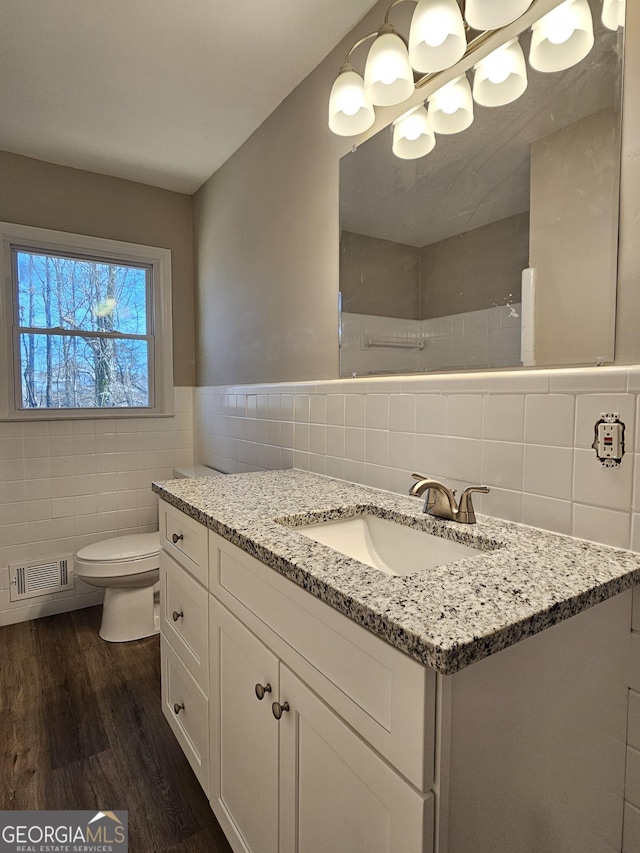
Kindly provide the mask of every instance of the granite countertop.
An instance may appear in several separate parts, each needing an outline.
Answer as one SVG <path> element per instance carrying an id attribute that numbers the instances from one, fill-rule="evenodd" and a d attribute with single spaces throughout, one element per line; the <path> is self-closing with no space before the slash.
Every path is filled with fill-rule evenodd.
<path id="1" fill-rule="evenodd" d="M 159 497 L 252 555 L 413 658 L 448 675 L 605 600 L 640 582 L 640 554 L 633 553 L 480 515 L 475 526 L 424 516 L 420 500 L 294 469 L 157 482 L 152 487 Z M 419 570 L 407 576 L 390 576 L 316 542 L 296 531 L 296 526 L 333 518 L 357 516 L 365 512 L 470 545 L 485 552 L 435 568 Z"/>

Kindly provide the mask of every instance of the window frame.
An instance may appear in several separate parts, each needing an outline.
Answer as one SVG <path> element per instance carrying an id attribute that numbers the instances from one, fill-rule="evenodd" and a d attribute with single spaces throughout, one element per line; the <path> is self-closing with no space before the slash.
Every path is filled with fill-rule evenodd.
<path id="1" fill-rule="evenodd" d="M 173 414 L 173 367 L 171 301 L 171 253 L 169 249 L 8 223 L 0 222 L 0 420 L 48 420 L 162 416 Z M 141 407 L 69 408 L 21 408 L 22 401 L 20 372 L 21 360 L 19 345 L 20 330 L 18 312 L 18 289 L 14 258 L 19 251 L 76 257 L 83 259 L 141 266 L 149 269 L 148 286 L 150 294 L 147 307 L 149 329 L 144 337 L 149 339 L 149 406 Z"/>

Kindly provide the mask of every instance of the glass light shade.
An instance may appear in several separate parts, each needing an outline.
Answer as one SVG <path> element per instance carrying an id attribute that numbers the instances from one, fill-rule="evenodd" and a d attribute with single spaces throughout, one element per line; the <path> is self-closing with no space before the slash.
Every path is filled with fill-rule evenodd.
<path id="1" fill-rule="evenodd" d="M 411 66 L 420 72 L 427 73 L 443 70 L 450 67 L 460 60 L 464 54 L 467 46 L 463 18 L 456 0 L 419 0 L 412 18 L 409 37 L 409 59 Z"/>
<path id="2" fill-rule="evenodd" d="M 438 90 L 429 98 L 429 109 L 428 113 L 429 125 L 435 133 L 446 134 L 452 134 L 460 132 L 468 128 L 473 121 L 473 100 L 470 86 L 465 74 L 461 75 Z"/>
<path id="3" fill-rule="evenodd" d="M 436 143 L 435 135 L 429 125 L 426 108 L 421 106 L 398 119 L 394 124 L 392 149 L 394 154 L 401 159 L 415 159 L 426 155 L 432 151 Z"/>
<path id="4" fill-rule="evenodd" d="M 564 70 L 580 62 L 590 51 L 594 43 L 593 22 L 588 0 L 567 0 L 532 25 L 532 35 L 529 61 L 532 67 L 541 72 L 554 72 Z"/>
<path id="5" fill-rule="evenodd" d="M 625 27 L 626 0 L 604 0 L 602 14 L 602 21 L 605 27 L 614 31 L 621 27 Z"/>
<path id="6" fill-rule="evenodd" d="M 364 94 L 364 80 L 353 70 L 347 70 L 341 72 L 334 83 L 331 92 L 329 102 L 329 127 L 333 133 L 343 136 L 357 135 L 366 131 L 372 126 L 375 116 L 373 107 L 367 100 Z"/>
<path id="7" fill-rule="evenodd" d="M 514 101 L 524 93 L 527 87 L 527 73 L 525 57 L 516 37 L 495 50 L 476 64 L 473 85 L 473 97 L 477 104 L 489 107 L 493 107 L 505 105 Z"/>
<path id="8" fill-rule="evenodd" d="M 400 37 L 394 32 L 385 32 L 377 37 L 370 48 L 366 63 L 364 77 L 364 94 L 368 101 L 373 104 L 383 106 L 390 106 L 400 103 L 410 97 L 414 90 L 413 72 L 410 65 L 406 46 Z"/>
<path id="9" fill-rule="evenodd" d="M 481 31 L 497 29 L 514 21 L 527 11 L 533 0 L 466 0 L 465 17 L 467 22 L 473 29 Z"/>

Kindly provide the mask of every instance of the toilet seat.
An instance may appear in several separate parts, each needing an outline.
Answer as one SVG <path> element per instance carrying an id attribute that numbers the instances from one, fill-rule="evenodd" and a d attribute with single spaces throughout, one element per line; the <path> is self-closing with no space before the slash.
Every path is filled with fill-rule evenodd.
<path id="1" fill-rule="evenodd" d="M 78 551 L 75 558 L 76 566 L 80 568 L 80 576 L 101 578 L 140 574 L 158 568 L 160 544 L 158 531 L 153 533 L 136 534 L 108 539 L 86 546 Z"/>

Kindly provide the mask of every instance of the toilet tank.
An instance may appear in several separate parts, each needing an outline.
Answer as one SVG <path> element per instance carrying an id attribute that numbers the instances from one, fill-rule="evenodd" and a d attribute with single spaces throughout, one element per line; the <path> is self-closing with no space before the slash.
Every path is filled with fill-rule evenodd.
<path id="1" fill-rule="evenodd" d="M 175 468 L 173 472 L 174 478 L 178 479 L 183 478 L 189 478 L 211 476 L 223 476 L 222 472 L 220 472 L 207 466 L 201 465 L 195 465 L 191 466 L 183 466 Z"/>

